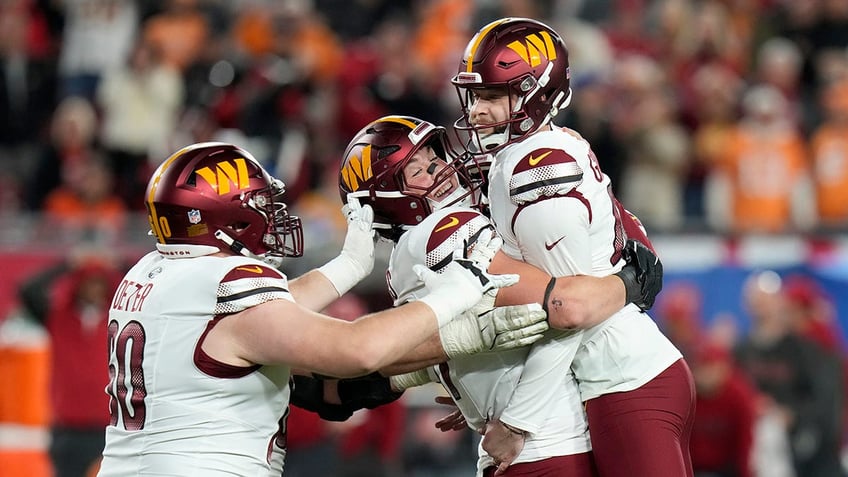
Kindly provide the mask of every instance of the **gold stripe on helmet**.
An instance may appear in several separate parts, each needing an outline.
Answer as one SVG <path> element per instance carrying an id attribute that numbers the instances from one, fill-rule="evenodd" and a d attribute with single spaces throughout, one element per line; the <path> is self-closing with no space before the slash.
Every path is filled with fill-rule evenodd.
<path id="1" fill-rule="evenodd" d="M 382 122 L 392 122 L 401 124 L 410 128 L 410 129 L 414 129 L 418 126 L 413 122 L 400 116 L 386 116 L 375 121 L 375 123 Z"/>
<path id="2" fill-rule="evenodd" d="M 490 31 L 497 26 L 511 19 L 512 18 L 504 18 L 490 23 L 478 32 L 472 40 L 472 43 L 468 51 L 466 72 L 472 73 L 473 59 L 479 46 Z"/>
<path id="3" fill-rule="evenodd" d="M 173 162 L 185 153 L 193 149 L 195 145 L 191 145 L 183 148 L 172 155 L 157 169 L 156 174 L 151 180 L 149 189 L 150 189 L 147 199 L 147 204 L 149 212 L 149 221 L 154 235 L 157 239 L 159 243 L 165 243 L 165 237 L 161 228 L 160 223 L 154 202 L 155 197 L 159 182 L 166 171 L 170 167 Z"/>

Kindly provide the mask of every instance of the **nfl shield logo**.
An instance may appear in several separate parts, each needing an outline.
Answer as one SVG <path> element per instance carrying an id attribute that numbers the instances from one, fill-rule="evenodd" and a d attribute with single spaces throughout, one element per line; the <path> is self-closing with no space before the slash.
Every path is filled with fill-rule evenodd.
<path id="1" fill-rule="evenodd" d="M 188 212 L 188 218 L 190 223 L 193 224 L 198 224 L 201 220 L 201 215 L 200 211 L 196 209 L 193 209 Z"/>

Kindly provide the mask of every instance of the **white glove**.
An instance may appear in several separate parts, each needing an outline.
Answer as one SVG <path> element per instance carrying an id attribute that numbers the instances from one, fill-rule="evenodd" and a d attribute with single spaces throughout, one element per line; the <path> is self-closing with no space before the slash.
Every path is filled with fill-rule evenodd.
<path id="1" fill-rule="evenodd" d="M 519 276 L 515 274 L 492 275 L 482 270 L 476 263 L 464 258 L 458 258 L 459 253 L 455 253 L 453 260 L 442 269 L 441 273 L 436 273 L 425 266 L 418 264 L 413 267 L 414 271 L 430 293 L 419 300 L 429 305 L 433 309 L 441 328 L 455 317 L 477 304 L 487 291 L 513 285 L 518 282 Z"/>
<path id="2" fill-rule="evenodd" d="M 477 263 L 482 269 L 487 270 L 494 257 L 503 245 L 503 239 L 497 235 L 494 229 L 484 229 L 480 234 L 475 242 L 466 246 L 467 258 Z"/>
<path id="3" fill-rule="evenodd" d="M 375 232 L 372 227 L 374 214 L 372 208 L 368 205 L 361 206 L 357 200 L 349 200 L 347 204 L 342 207 L 342 213 L 347 217 L 347 231 L 341 252 L 338 256 L 317 269 L 327 277 L 341 296 L 370 274 L 373 269 L 375 258 Z"/>
<path id="4" fill-rule="evenodd" d="M 392 390 L 398 392 L 409 388 L 423 385 L 432 382 L 432 378 L 427 368 L 403 374 L 390 376 L 389 378 Z"/>
<path id="5" fill-rule="evenodd" d="M 502 238 L 496 234 L 495 229 L 490 229 L 488 235 L 485 230 L 470 247 L 466 245 L 466 250 L 467 258 L 473 261 L 487 271 L 490 264 L 494 257 L 501 248 L 503 244 Z M 476 304 L 471 310 L 477 316 L 482 315 L 495 307 L 495 301 L 498 293 L 498 289 L 493 289 L 486 292 L 481 301 Z"/>
<path id="6" fill-rule="evenodd" d="M 477 315 L 471 310 L 467 311 L 441 328 L 439 332 L 442 346 L 447 355 L 451 359 L 481 352 L 493 352 L 526 346 L 534 343 L 543 337 L 543 333 L 548 330 L 547 315 L 538 303 L 531 304 L 497 307 L 481 315 Z"/>

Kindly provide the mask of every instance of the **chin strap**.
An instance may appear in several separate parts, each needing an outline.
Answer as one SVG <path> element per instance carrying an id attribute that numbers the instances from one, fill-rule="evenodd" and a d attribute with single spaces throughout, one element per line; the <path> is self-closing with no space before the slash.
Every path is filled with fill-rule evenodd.
<path id="1" fill-rule="evenodd" d="M 509 134 L 508 130 L 500 133 L 493 133 L 479 139 L 480 145 L 484 153 L 502 145 L 506 144 L 509 138 Z"/>
<path id="2" fill-rule="evenodd" d="M 215 237 L 225 243 L 234 253 L 253 258 L 261 259 L 261 258 L 253 254 L 247 249 L 239 242 L 235 240 L 220 230 L 217 230 L 214 234 Z"/>
<path id="3" fill-rule="evenodd" d="M 217 230 L 214 235 L 218 239 L 227 244 L 230 250 L 243 256 L 260 260 L 270 265 L 275 268 L 278 268 L 282 265 L 283 257 L 266 254 L 260 256 L 256 255 L 251 252 L 239 242 L 235 240 L 220 230 Z"/>

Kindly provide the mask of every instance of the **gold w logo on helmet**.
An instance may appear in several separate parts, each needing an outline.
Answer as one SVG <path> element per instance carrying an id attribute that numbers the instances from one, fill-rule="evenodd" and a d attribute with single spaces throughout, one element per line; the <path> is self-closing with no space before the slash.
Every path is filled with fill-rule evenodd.
<path id="1" fill-rule="evenodd" d="M 350 191 L 357 191 L 361 183 L 369 179 L 373 176 L 372 167 L 372 162 L 371 155 L 372 147 L 370 144 L 363 147 L 361 157 L 355 153 L 350 156 L 346 164 L 344 164 L 341 170 L 341 177 L 343 182 Z"/>
<path id="2" fill-rule="evenodd" d="M 224 195 L 230 193 L 233 184 L 236 190 L 248 189 L 249 185 L 249 174 L 247 168 L 247 164 L 245 158 L 238 158 L 231 161 L 223 161 L 216 163 L 214 172 L 209 166 L 196 170 L 196 173 L 201 177 L 220 195 Z"/>
<path id="3" fill-rule="evenodd" d="M 532 67 L 538 66 L 541 62 L 543 57 L 550 61 L 554 61 L 557 57 L 557 53 L 552 39 L 549 33 L 545 31 L 530 34 L 525 37 L 525 43 L 518 40 L 514 41 L 507 46 L 518 54 L 527 63 Z"/>

